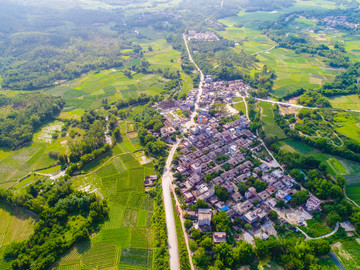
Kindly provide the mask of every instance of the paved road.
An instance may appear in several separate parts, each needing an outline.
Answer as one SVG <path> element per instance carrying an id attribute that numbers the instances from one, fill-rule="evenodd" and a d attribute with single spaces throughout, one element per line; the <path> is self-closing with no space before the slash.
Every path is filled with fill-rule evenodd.
<path id="1" fill-rule="evenodd" d="M 329 252 L 329 256 L 334 263 L 338 268 L 340 270 L 346 270 L 346 269 L 342 263 L 332 251 L 330 254 Z"/>
<path id="2" fill-rule="evenodd" d="M 173 180 L 173 176 L 171 172 L 171 167 L 173 158 L 177 148 L 181 144 L 179 139 L 172 147 L 169 153 L 166 164 L 164 168 L 162 180 L 162 185 L 166 219 L 166 223 L 168 236 L 168 245 L 170 260 L 170 270 L 180 270 L 180 264 L 178 242 L 177 240 L 175 220 L 171 195 L 171 192 L 173 192 L 173 188 L 172 184 Z M 184 124 L 185 129 L 189 130 L 191 126 L 195 125 L 194 117 L 196 116 L 197 112 L 196 112 L 199 107 L 199 101 L 202 94 L 203 90 L 204 75 L 200 69 L 194 61 L 191 55 L 185 35 L 183 37 L 189 57 L 190 61 L 193 63 L 200 74 L 200 80 L 199 89 L 196 102 L 195 103 L 195 109 L 191 116 L 189 121 Z M 192 262 L 191 253 L 188 243 L 188 237 L 185 230 L 184 224 L 184 220 L 181 215 L 180 220 L 181 218 L 182 227 L 185 238 L 186 245 L 188 250 L 191 269 L 195 269 Z M 179 203 L 175 196 L 176 204 L 179 205 Z"/>
<path id="3" fill-rule="evenodd" d="M 360 113 L 360 111 L 356 110 L 345 110 L 330 108 L 326 108 L 310 107 L 299 105 L 289 103 L 285 102 L 280 102 L 272 100 L 265 99 L 255 98 L 255 100 L 260 101 L 266 102 L 274 104 L 277 104 L 289 107 L 297 108 L 302 109 L 302 108 L 318 110 L 319 109 L 326 109 L 334 111 L 342 111 L 347 112 Z"/>
<path id="4" fill-rule="evenodd" d="M 181 141 L 177 141 L 171 149 L 164 169 L 162 181 L 163 196 L 165 209 L 166 222 L 168 237 L 168 244 L 170 264 L 170 270 L 180 270 L 180 263 L 179 256 L 178 245 L 175 220 L 171 195 L 172 175 L 171 170 L 170 172 L 171 167 L 171 163 L 173 159 L 176 149 L 179 145 Z"/>

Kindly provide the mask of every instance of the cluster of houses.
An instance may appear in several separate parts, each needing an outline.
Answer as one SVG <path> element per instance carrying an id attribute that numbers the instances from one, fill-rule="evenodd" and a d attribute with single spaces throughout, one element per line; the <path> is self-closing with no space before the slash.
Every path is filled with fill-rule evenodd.
<path id="1" fill-rule="evenodd" d="M 190 42 L 190 40 L 199 41 L 218 41 L 220 40 L 218 36 L 213 32 L 209 31 L 203 33 L 199 33 L 193 30 L 190 30 L 188 33 L 187 37 Z"/>
<path id="2" fill-rule="evenodd" d="M 294 179 L 280 169 L 271 167 L 270 163 L 265 163 L 254 165 L 250 153 L 255 151 L 259 148 L 258 144 L 252 143 L 258 139 L 250 130 L 250 122 L 246 116 L 241 116 L 236 120 L 219 126 L 219 115 L 210 115 L 211 105 L 220 97 L 224 100 L 235 97 L 238 92 L 248 92 L 251 88 L 240 80 L 228 82 L 220 81 L 214 82 L 211 76 L 206 76 L 203 92 L 199 99 L 200 103 L 196 125 L 190 128 L 189 134 L 182 140 L 179 151 L 180 155 L 174 169 L 181 176 L 182 181 L 177 182 L 179 191 L 186 205 L 186 211 L 194 222 L 194 226 L 203 232 L 211 232 L 211 221 L 214 214 L 219 211 L 225 212 L 232 221 L 238 218 L 251 225 L 254 231 L 265 222 L 269 223 L 268 213 L 275 208 L 278 200 L 282 200 L 286 203 L 290 201 L 296 191 L 293 187 Z M 265 189 L 257 190 L 253 186 L 244 191 L 239 191 L 240 182 L 247 183 L 250 176 L 262 182 L 266 182 Z M 305 206 L 309 212 L 320 208 L 320 201 L 312 195 Z M 230 198 L 226 201 L 219 200 L 214 189 L 218 186 L 226 189 Z M 213 238 L 215 244 L 226 240 L 226 232 L 214 232 Z M 195 210 L 191 207 L 199 201 L 207 203 L 208 207 Z M 198 92 L 194 90 L 187 98 L 195 101 Z M 173 101 L 172 107 L 186 102 Z"/>
<path id="3" fill-rule="evenodd" d="M 347 28 L 354 29 L 358 29 L 360 26 L 360 24 L 348 22 L 346 16 L 329 16 L 322 19 L 321 22 L 326 25 L 327 28 L 330 29 L 336 28 L 337 26 L 341 26 Z"/>

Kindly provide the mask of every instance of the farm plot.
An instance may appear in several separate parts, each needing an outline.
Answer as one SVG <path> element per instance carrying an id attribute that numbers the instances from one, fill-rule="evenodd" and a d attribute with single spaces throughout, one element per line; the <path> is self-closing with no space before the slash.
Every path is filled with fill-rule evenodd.
<path id="1" fill-rule="evenodd" d="M 334 124 L 336 127 L 336 131 L 352 139 L 360 141 L 360 118 L 358 114 L 350 113 L 337 113 L 334 117 Z"/>
<path id="2" fill-rule="evenodd" d="M 360 205 L 360 183 L 358 184 L 359 186 L 350 186 L 346 187 L 346 193 L 348 197 L 354 201 L 359 205 Z"/>
<path id="3" fill-rule="evenodd" d="M 10 244 L 15 241 L 20 241 L 27 240 L 29 236 L 33 233 L 34 227 L 36 223 L 36 217 L 28 211 L 24 209 L 19 207 L 15 207 L 11 205 L 1 201 L 0 204 L 0 247 Z"/>
<path id="4" fill-rule="evenodd" d="M 343 240 L 339 243 L 332 245 L 332 249 L 337 256 L 341 261 L 345 267 L 346 269 L 357 270 L 355 269 L 360 269 L 360 245 L 355 239 L 351 239 L 347 240 Z"/>
<path id="5" fill-rule="evenodd" d="M 84 254 L 82 258 L 84 265 L 85 265 L 92 268 L 104 268 L 114 266 L 118 263 L 120 254 L 119 249 L 115 243 L 109 242 L 103 242 L 101 243 L 94 243 L 89 251 Z"/>
<path id="6" fill-rule="evenodd" d="M 146 249 L 128 248 L 130 249 L 123 249 L 121 253 L 120 263 L 120 267 L 123 264 L 127 265 L 131 265 L 145 267 L 149 267 L 149 269 L 152 265 L 152 250 Z"/>
<path id="7" fill-rule="evenodd" d="M 127 227 L 128 228 L 121 228 L 106 230 L 102 230 L 99 235 L 99 236 L 94 239 L 94 242 L 114 242 L 121 248 L 128 248 L 130 243 L 130 237 L 131 229 Z"/>
<path id="8" fill-rule="evenodd" d="M 131 247 L 140 248 L 151 248 L 152 246 L 152 229 L 146 228 L 141 228 L 137 227 L 131 229 L 131 239 L 130 241 Z"/>
<path id="9" fill-rule="evenodd" d="M 360 99 L 358 95 L 347 95 L 345 96 L 338 96 L 330 97 L 329 100 L 332 106 L 332 107 L 340 109 L 351 110 L 360 110 Z"/>
<path id="10" fill-rule="evenodd" d="M 71 264 L 76 263 L 80 261 L 81 257 L 90 247 L 90 241 L 86 241 L 81 243 L 80 243 L 75 246 L 61 258 L 59 264 Z"/>
<path id="11" fill-rule="evenodd" d="M 261 113 L 261 119 L 264 123 L 264 130 L 268 137 L 269 136 L 273 136 L 279 138 L 277 139 L 282 139 L 286 137 L 286 136 L 283 131 L 278 125 L 275 121 L 273 111 L 273 107 L 271 103 L 263 102 L 259 102 L 259 106 L 260 106 L 262 110 Z"/>

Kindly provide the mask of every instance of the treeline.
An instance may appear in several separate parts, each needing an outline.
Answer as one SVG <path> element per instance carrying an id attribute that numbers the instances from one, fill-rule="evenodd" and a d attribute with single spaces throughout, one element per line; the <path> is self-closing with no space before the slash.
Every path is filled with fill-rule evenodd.
<path id="1" fill-rule="evenodd" d="M 136 126 L 140 142 L 145 148 L 145 153 L 149 156 L 156 158 L 156 162 L 155 167 L 160 173 L 165 165 L 166 160 L 168 147 L 166 143 L 156 137 L 153 133 L 159 133 L 161 128 L 164 126 L 164 120 L 162 116 L 157 113 L 155 109 L 150 107 L 150 103 L 142 112 L 135 115 L 133 119 L 136 123 Z"/>
<path id="2" fill-rule="evenodd" d="M 297 101 L 298 104 L 303 105 L 308 107 L 312 107 L 327 108 L 331 107 L 330 101 L 324 96 L 320 93 L 316 91 L 309 89 L 311 90 L 306 91 L 301 95 Z"/>
<path id="3" fill-rule="evenodd" d="M 4 255 L 5 259 L 11 261 L 11 269 L 18 270 L 29 270 L 27 269 L 40 270 L 47 269 L 69 250 L 74 244 L 88 240 L 90 235 L 96 231 L 108 215 L 108 208 L 107 203 L 99 198 L 94 194 L 88 194 L 80 191 L 76 191 L 71 188 L 70 183 L 64 179 L 60 179 L 56 184 L 47 183 L 39 181 L 34 184 L 29 185 L 26 189 L 26 193 L 17 193 L 7 190 L 0 190 L 0 199 L 8 202 L 17 206 L 24 207 L 34 212 L 38 215 L 39 219 L 34 228 L 34 232 L 26 241 L 13 243 L 5 248 Z"/>
<path id="4" fill-rule="evenodd" d="M 100 43 L 82 38 L 72 38 L 68 40 L 60 39 L 50 34 L 29 33 L 23 36 L 17 35 L 15 40 L 11 39 L 4 43 L 4 50 L 0 57 L 0 70 L 3 80 L 1 84 L 3 88 L 23 90 L 32 90 L 51 86 L 60 81 L 74 79 L 82 74 L 92 70 L 105 69 L 122 66 L 124 62 L 121 51 L 123 49 L 132 48 L 132 44 L 122 41 L 114 39 L 107 40 Z"/>
<path id="5" fill-rule="evenodd" d="M 328 254 L 331 249 L 328 241 L 322 239 L 306 241 L 300 237 L 282 238 L 276 238 L 272 236 L 267 241 L 257 238 L 254 246 L 247 242 L 242 240 L 237 242 L 235 246 L 226 242 L 214 245 L 211 238 L 207 235 L 200 235 L 193 233 L 192 237 L 196 239 L 196 251 L 193 257 L 194 264 L 200 269 L 237 269 L 242 266 L 246 265 L 250 265 L 250 269 L 257 269 L 258 262 L 270 256 L 272 260 L 276 261 L 280 265 L 289 270 L 323 269 L 317 264 L 320 257 Z"/>
<path id="6" fill-rule="evenodd" d="M 13 149 L 27 142 L 32 142 L 33 133 L 46 122 L 53 120 L 61 111 L 65 103 L 63 99 L 42 93 L 29 93 L 27 94 L 21 94 L 11 97 L 0 96 L 0 107 L 9 106 L 5 115 L 3 114 L 0 118 L 0 147 L 12 148 Z"/>
<path id="7" fill-rule="evenodd" d="M 352 65 L 344 72 L 336 76 L 333 82 L 329 83 L 325 83 L 321 89 L 320 88 L 320 93 L 324 95 L 325 96 L 330 96 L 342 94 L 359 94 L 358 79 L 360 75 L 360 63 L 358 62 Z"/>

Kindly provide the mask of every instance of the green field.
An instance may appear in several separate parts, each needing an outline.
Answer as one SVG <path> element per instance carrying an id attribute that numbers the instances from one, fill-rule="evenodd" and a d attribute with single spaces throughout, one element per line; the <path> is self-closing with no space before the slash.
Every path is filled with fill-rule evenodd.
<path id="1" fill-rule="evenodd" d="M 327 234 L 331 232 L 333 230 L 330 228 L 322 222 L 319 221 L 314 219 L 312 219 L 306 221 L 308 226 L 307 227 L 303 226 L 301 226 L 301 229 L 311 237 L 319 237 Z"/>
<path id="2" fill-rule="evenodd" d="M 329 99 L 332 106 L 332 107 L 341 109 L 346 110 L 360 110 L 360 99 L 358 95 L 347 95 L 345 96 L 340 96 L 330 97 Z"/>
<path id="3" fill-rule="evenodd" d="M 347 186 L 346 189 L 346 193 L 348 197 L 354 201 L 359 205 L 360 205 L 360 183 L 359 186 Z"/>
<path id="4" fill-rule="evenodd" d="M 134 146 L 126 135 L 123 135 L 123 142 L 115 146 L 111 155 L 104 157 L 95 164 L 86 170 L 86 174 L 73 178 L 73 186 L 78 189 L 96 193 L 102 196 L 108 200 L 110 208 L 109 218 L 105 222 L 100 231 L 96 236 L 91 238 L 91 242 L 83 247 L 77 247 L 64 256 L 58 263 L 57 268 L 61 269 L 69 264 L 76 265 L 80 267 L 87 267 L 101 269 L 151 269 L 152 265 L 153 247 L 153 231 L 151 225 L 151 218 L 153 214 L 154 200 L 144 192 L 143 182 L 147 171 L 153 173 L 154 164 L 150 163 L 141 166 L 138 160 L 143 154 L 138 147 Z M 134 151 L 140 154 L 136 158 Z"/>
<path id="5" fill-rule="evenodd" d="M 360 244 L 354 239 L 348 239 L 340 241 L 341 244 L 334 244 L 332 248 L 332 249 L 337 256 L 341 261 L 347 270 L 348 269 L 354 270 L 356 269 L 360 269 Z"/>
<path id="6" fill-rule="evenodd" d="M 241 110 L 245 115 L 246 111 L 246 108 L 244 102 L 237 102 L 233 104 L 233 107 L 240 112 Z"/>
<path id="7" fill-rule="evenodd" d="M 355 113 L 337 113 L 334 117 L 334 123 L 337 132 L 355 140 L 360 141 L 360 118 L 359 114 Z"/>
<path id="8" fill-rule="evenodd" d="M 292 152 L 298 152 L 302 154 L 308 155 L 312 155 L 320 161 L 324 162 L 327 167 L 328 171 L 334 176 L 339 175 L 344 175 L 348 182 L 357 182 L 360 176 L 360 164 L 355 162 L 325 154 L 322 153 L 318 150 L 310 146 L 290 138 L 280 141 L 281 149 L 283 149 Z"/>
<path id="9" fill-rule="evenodd" d="M 276 137 L 279 139 L 284 139 L 286 136 L 284 132 L 283 131 L 274 120 L 273 107 L 272 103 L 264 102 L 259 102 L 257 106 L 261 107 L 261 119 L 264 124 L 263 126 L 266 136 L 271 136 Z"/>

